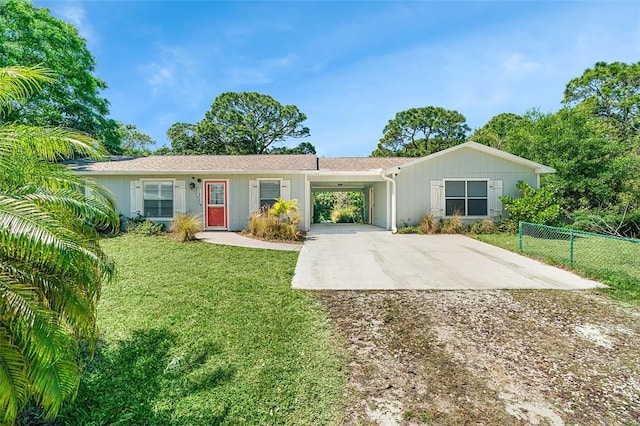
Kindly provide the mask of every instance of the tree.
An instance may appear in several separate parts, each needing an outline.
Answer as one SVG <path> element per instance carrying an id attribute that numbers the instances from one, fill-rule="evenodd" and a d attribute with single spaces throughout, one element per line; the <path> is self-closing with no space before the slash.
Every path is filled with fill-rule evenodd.
<path id="1" fill-rule="evenodd" d="M 20 410 L 31 399 L 42 407 L 47 418 L 52 419 L 65 401 L 75 397 L 80 377 L 78 362 L 79 339 L 86 339 L 95 344 L 96 332 L 96 307 L 102 282 L 113 277 L 114 265 L 99 248 L 97 228 L 118 226 L 118 215 L 109 199 L 100 188 L 70 171 L 59 161 L 76 154 L 98 158 L 106 152 L 96 141 L 83 134 L 58 128 L 29 126 L 17 123 L 0 125 L 0 421 L 4 424 L 12 424 Z M 40 67 L 0 67 L 0 114 L 51 80 L 51 75 Z"/>
<path id="2" fill-rule="evenodd" d="M 469 140 L 498 149 L 505 149 L 508 142 L 508 135 L 511 130 L 519 125 L 519 123 L 522 117 L 516 114 L 510 113 L 502 113 L 493 117 L 482 127 L 475 130 L 473 134 L 469 137 Z"/>
<path id="3" fill-rule="evenodd" d="M 292 148 L 286 147 L 276 147 L 269 150 L 268 153 L 273 154 L 316 154 L 316 150 L 314 145 L 309 142 L 302 142 L 297 146 Z"/>
<path id="4" fill-rule="evenodd" d="M 106 88 L 106 83 L 94 75 L 95 61 L 87 48 L 85 40 L 80 37 L 77 30 L 71 25 L 53 17 L 46 8 L 35 8 L 30 2 L 18 0 L 0 0 L 0 67 L 41 65 L 55 72 L 60 77 L 22 104 L 16 104 L 0 118 L 0 122 L 16 122 L 37 126 L 56 126 L 75 129 L 100 139 L 110 152 L 119 153 L 118 124 L 113 120 L 106 118 L 108 114 L 108 101 L 98 94 Z"/>
<path id="5" fill-rule="evenodd" d="M 564 104 L 571 106 L 582 104 L 588 107 L 595 116 L 601 117 L 613 124 L 619 129 L 623 138 L 627 138 L 640 132 L 640 62 L 633 64 L 614 62 L 610 64 L 603 62 L 597 62 L 594 67 L 586 70 L 580 77 L 572 79 L 567 85 L 564 94 Z"/>
<path id="6" fill-rule="evenodd" d="M 465 141 L 467 132 L 471 129 L 465 124 L 466 118 L 457 111 L 448 110 L 441 107 L 428 106 L 420 108 L 414 108 L 397 113 L 394 119 L 390 120 L 383 130 L 383 136 L 372 156 L 397 156 L 420 157 L 457 145 Z"/>
<path id="7" fill-rule="evenodd" d="M 206 143 L 205 141 L 196 134 L 196 126 L 192 124 L 179 122 L 172 125 L 166 132 L 171 144 L 171 153 L 181 155 L 212 154 L 220 153 L 217 147 Z"/>
<path id="8" fill-rule="evenodd" d="M 301 124 L 306 120 L 306 116 L 294 105 L 283 105 L 270 96 L 254 92 L 228 92 L 222 94 L 215 99 L 210 110 L 205 115 L 204 119 L 195 126 L 195 142 L 203 153 L 214 154 L 263 154 L 276 144 L 283 142 L 288 138 L 299 138 L 309 136 L 309 129 Z"/>
<path id="9" fill-rule="evenodd" d="M 555 168 L 558 172 L 545 177 L 545 182 L 551 183 L 557 188 L 563 207 L 567 209 L 604 207 L 618 204 L 625 198 L 635 198 L 634 189 L 629 186 L 630 180 L 635 174 L 633 166 L 627 161 L 631 158 L 626 156 L 624 146 L 609 137 L 612 126 L 600 120 L 594 120 L 590 112 L 584 108 L 563 108 L 556 113 L 542 113 L 536 110 L 529 111 L 523 117 L 508 133 L 506 150 L 514 154 Z"/>
<path id="10" fill-rule="evenodd" d="M 151 155 L 150 147 L 156 143 L 150 136 L 139 131 L 139 129 L 134 124 L 126 124 L 118 122 L 118 127 L 120 135 L 122 153 L 126 155 Z"/>

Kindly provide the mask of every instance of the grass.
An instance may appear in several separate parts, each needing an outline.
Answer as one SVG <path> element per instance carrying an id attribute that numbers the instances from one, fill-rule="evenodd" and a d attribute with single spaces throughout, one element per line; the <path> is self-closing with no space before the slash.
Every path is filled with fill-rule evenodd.
<path id="1" fill-rule="evenodd" d="M 113 424 L 177 425 L 254 424 L 335 424 L 341 422 L 341 401 L 346 380 L 346 361 L 323 309 L 309 294 L 289 288 L 298 253 L 222 246 L 198 242 L 182 244 L 165 237 L 146 237 L 127 235 L 103 241 L 104 250 L 117 262 L 119 274 L 118 281 L 104 287 L 98 310 L 98 321 L 102 337 L 97 354 L 87 364 L 76 402 L 59 417 L 58 423 L 96 425 Z"/>
<path id="2" fill-rule="evenodd" d="M 608 289 L 601 290 L 616 299 L 640 303 L 640 244 L 598 237 L 582 236 L 574 238 L 574 259 L 573 270 L 579 274 L 602 282 L 609 285 Z M 565 239 L 549 239 L 523 236 L 523 253 L 539 259 L 551 264 L 569 267 L 570 263 L 569 254 L 569 242 Z M 511 251 L 518 252 L 518 236 L 513 234 L 492 234 L 475 236 L 480 240 L 506 249 Z"/>

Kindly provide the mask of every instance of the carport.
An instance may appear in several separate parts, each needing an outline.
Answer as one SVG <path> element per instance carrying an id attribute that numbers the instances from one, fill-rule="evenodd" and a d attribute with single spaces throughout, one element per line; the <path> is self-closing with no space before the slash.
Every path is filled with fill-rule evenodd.
<path id="1" fill-rule="evenodd" d="M 460 235 L 394 235 L 389 231 L 370 225 L 343 225 L 312 225 L 299 256 L 292 284 L 294 288 L 325 290 L 434 290 L 489 289 L 586 289 L 602 285 L 569 272 L 476 240 Z"/>
<path id="2" fill-rule="evenodd" d="M 308 231 L 312 224 L 314 200 L 315 195 L 320 192 L 359 192 L 363 194 L 364 202 L 364 210 L 363 214 L 365 223 L 386 229 L 391 229 L 391 215 L 390 210 L 389 195 L 391 191 L 391 183 L 384 180 L 380 175 L 380 171 L 375 174 L 366 174 L 356 175 L 352 174 L 337 177 L 335 173 L 327 174 L 318 174 L 309 176 L 309 199 L 307 204 L 310 206 L 310 212 L 306 217 L 310 220 L 306 227 Z"/>
<path id="3" fill-rule="evenodd" d="M 389 168 L 396 166 L 408 160 L 396 157 L 379 157 L 357 158 L 341 157 L 343 158 L 318 158 L 318 170 L 306 174 L 307 196 L 309 197 L 305 205 L 308 206 L 305 212 L 305 228 L 308 232 L 312 225 L 314 197 L 317 192 L 362 192 L 364 196 L 364 210 L 365 223 L 389 230 L 395 229 L 395 211 L 396 190 L 395 179 L 397 172 L 389 173 Z"/>

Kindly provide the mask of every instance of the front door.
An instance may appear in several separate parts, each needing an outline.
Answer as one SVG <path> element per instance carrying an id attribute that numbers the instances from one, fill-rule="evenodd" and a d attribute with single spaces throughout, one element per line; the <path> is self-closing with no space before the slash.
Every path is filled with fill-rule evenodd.
<path id="1" fill-rule="evenodd" d="M 205 181 L 206 207 L 206 228 L 227 229 L 227 181 Z"/>

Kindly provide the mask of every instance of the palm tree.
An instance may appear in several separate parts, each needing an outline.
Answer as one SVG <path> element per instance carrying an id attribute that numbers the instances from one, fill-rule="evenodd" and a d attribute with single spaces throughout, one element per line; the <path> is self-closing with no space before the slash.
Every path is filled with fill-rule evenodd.
<path id="1" fill-rule="evenodd" d="M 46 418 L 54 418 L 63 402 L 75 398 L 81 373 L 78 364 L 79 340 L 85 339 L 94 344 L 97 335 L 95 310 L 102 283 L 113 278 L 114 266 L 99 247 L 97 229 L 118 226 L 118 216 L 107 194 L 94 184 L 69 171 L 60 161 L 77 156 L 101 157 L 105 152 L 96 141 L 85 135 L 59 128 L 45 128 L 13 123 L 0 124 L 0 423 L 13 423 L 23 407 L 31 400 L 42 406 Z M 39 67 L 0 67 L 0 120 L 5 112 L 54 78 L 48 71 Z"/>

